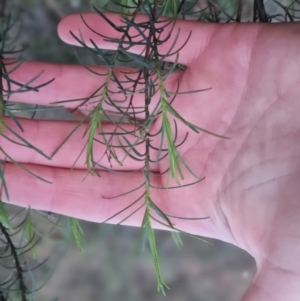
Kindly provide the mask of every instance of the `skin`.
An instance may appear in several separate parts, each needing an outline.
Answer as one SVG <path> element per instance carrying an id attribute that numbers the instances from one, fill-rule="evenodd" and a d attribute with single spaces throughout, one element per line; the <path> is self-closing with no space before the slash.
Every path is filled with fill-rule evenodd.
<path id="1" fill-rule="evenodd" d="M 159 48 L 160 53 L 166 53 L 180 27 L 180 35 L 175 49 L 182 45 L 192 27 L 193 31 L 188 44 L 180 51 L 179 62 L 187 66 L 187 71 L 175 73 L 166 80 L 165 85 L 168 91 L 175 91 L 179 79 L 181 92 L 202 89 L 212 88 L 200 93 L 178 95 L 173 104 L 174 109 L 190 122 L 205 129 L 232 138 L 228 140 L 220 139 L 202 132 L 197 134 L 190 130 L 187 141 L 177 149 L 196 175 L 206 178 L 202 182 L 185 188 L 165 190 L 151 189 L 152 200 L 167 214 L 183 217 L 210 217 L 203 220 L 191 220 L 171 219 L 175 227 L 188 232 L 229 242 L 249 252 L 256 259 L 257 271 L 252 284 L 243 297 L 242 301 L 297 301 L 300 293 L 300 263 L 298 259 L 300 251 L 300 219 L 299 186 L 300 118 L 299 92 L 300 80 L 300 28 L 298 23 L 276 24 L 202 24 L 177 21 L 171 40 Z M 44 183 L 27 174 L 11 163 L 6 164 L 5 173 L 11 204 L 55 212 L 87 220 L 99 222 L 103 221 L 130 204 L 143 193 L 143 188 L 121 198 L 105 199 L 133 189 L 143 182 L 142 172 L 125 174 L 100 171 L 101 177 L 93 176 L 86 177 L 85 154 L 80 157 L 73 172 L 69 171 L 83 146 L 83 125 L 50 161 L 24 147 L 14 145 L 1 137 L 0 144 L 14 159 L 54 184 Z M 27 62 L 11 75 L 14 79 L 25 82 L 44 69 L 43 74 L 36 84 L 56 77 L 55 81 L 38 92 L 16 94 L 12 99 L 16 101 L 49 105 L 53 101 L 83 97 L 94 91 L 106 79 L 90 73 L 80 66 L 55 65 L 38 62 Z M 49 156 L 76 124 L 72 122 L 25 120 L 21 122 L 25 130 L 22 136 Z M 86 42 L 92 38 L 100 48 L 113 49 L 111 45 L 85 27 L 78 15 L 71 15 L 62 20 L 58 28 L 59 37 L 67 43 L 77 45 L 68 31 L 78 32 L 79 27 Z M 90 26 L 111 37 L 120 36 L 97 15 L 89 14 L 84 17 Z M 95 144 L 94 153 L 100 164 L 110 167 L 102 145 Z M 115 170 L 134 170 L 143 166 L 127 157 L 122 168 L 113 162 Z M 140 210 L 123 224 L 140 227 L 144 210 Z M 178 120 L 178 143 L 182 141 L 188 128 Z M 109 222 L 116 224 L 140 205 L 135 205 Z M 152 177 L 153 185 L 162 186 L 166 184 L 166 175 Z M 185 177 L 181 184 L 193 183 L 196 179 L 182 167 Z M 152 169 L 156 171 L 165 171 L 169 161 L 165 160 Z M 144 102 L 143 96 L 134 96 L 133 106 L 142 106 Z M 161 126 L 160 116 L 152 126 L 150 132 L 156 133 Z M 116 24 L 120 24 L 119 16 L 111 14 L 106 15 Z M 104 131 L 114 129 L 111 124 L 103 124 Z M 122 79 L 124 69 L 118 69 L 116 75 Z M 6 122 L 20 133 L 16 126 L 5 117 Z M 158 99 L 156 94 L 151 104 L 153 109 Z M 137 54 L 142 51 L 137 47 L 131 50 Z M 65 106 L 70 109 L 77 104 L 69 103 Z M 132 130 L 130 124 L 123 124 L 124 128 Z M 105 68 L 97 67 L 97 71 L 104 73 Z M 91 102 L 84 110 L 94 108 Z M 163 228 L 159 224 L 153 223 L 154 228 Z M 159 145 L 159 141 L 153 140 L 153 144 Z M 170 181 L 170 186 L 175 186 L 175 182 Z M 18 178 L 18 188 L 14 187 Z M 151 155 L 155 158 L 154 150 Z"/>

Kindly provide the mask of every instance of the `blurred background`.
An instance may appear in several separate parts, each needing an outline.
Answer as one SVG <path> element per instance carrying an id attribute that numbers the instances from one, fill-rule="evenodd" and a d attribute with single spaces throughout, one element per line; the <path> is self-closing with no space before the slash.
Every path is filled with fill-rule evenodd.
<path id="1" fill-rule="evenodd" d="M 166 297 L 156 292 L 156 280 L 151 255 L 148 249 L 143 250 L 140 240 L 140 229 L 128 227 L 98 224 L 79 221 L 84 231 L 83 251 L 80 255 L 73 240 L 66 240 L 62 231 L 54 230 L 50 233 L 51 223 L 57 220 L 58 216 L 33 213 L 32 217 L 37 231 L 40 235 L 45 237 L 37 246 L 38 258 L 28 260 L 35 265 L 50 255 L 50 259 L 35 272 L 37 288 L 49 277 L 51 279 L 37 292 L 34 299 L 41 301 L 58 299 L 64 301 L 133 301 L 137 300 L 208 301 L 239 301 L 255 274 L 255 263 L 252 257 L 242 250 L 220 241 L 209 239 L 210 245 L 182 234 L 183 247 L 177 248 L 169 232 L 156 231 L 158 251 L 164 280 L 171 289 Z M 117 9 L 109 0 L 10 0 L 9 4 L 14 12 L 19 13 L 22 30 L 18 40 L 18 44 L 28 46 L 22 57 L 29 60 L 39 60 L 57 63 L 77 63 L 74 47 L 66 45 L 58 39 L 56 29 L 59 21 L 68 14 L 93 11 L 93 5 L 111 10 Z M 208 1 L 214 4 L 221 22 L 226 22 L 229 16 L 235 17 L 239 1 L 228 0 Z M 253 22 L 253 0 L 243 0 L 242 22 Z M 71 117 L 67 112 L 60 110 L 55 112 L 37 114 L 35 118 L 57 118 L 70 119 Z M 284 14 L 284 10 L 273 1 L 266 1 L 267 12 L 271 15 Z M 207 7 L 207 1 L 198 1 L 194 11 Z M 206 21 L 203 15 L 195 14 L 189 19 Z M 8 206 L 10 215 L 18 212 L 20 208 Z M 289 0 L 279 2 L 285 6 L 293 2 Z M 92 63 L 89 58 L 82 55 L 85 62 Z M 65 228 L 66 222 L 62 216 L 61 226 Z M 273 21 L 284 21 L 284 17 L 279 17 Z"/>

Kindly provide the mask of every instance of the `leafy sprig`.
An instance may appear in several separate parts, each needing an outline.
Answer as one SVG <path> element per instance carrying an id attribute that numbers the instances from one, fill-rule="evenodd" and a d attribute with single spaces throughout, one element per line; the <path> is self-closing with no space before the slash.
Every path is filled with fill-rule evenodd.
<path id="1" fill-rule="evenodd" d="M 127 194 L 144 187 L 144 191 L 137 200 L 105 221 L 106 222 L 143 200 L 143 204 L 136 209 L 120 222 L 120 224 L 144 207 L 142 226 L 146 231 L 154 264 L 157 282 L 157 290 L 165 293 L 163 288 L 168 288 L 162 278 L 156 245 L 154 232 L 151 221 L 160 222 L 153 214 L 162 219 L 164 225 L 173 230 L 180 231 L 174 228 L 170 218 L 182 218 L 184 217 L 169 216 L 160 209 L 151 198 L 151 189 L 162 189 L 151 184 L 151 178 L 152 172 L 150 166 L 153 162 L 157 163 L 165 157 L 169 158 L 168 176 L 176 180 L 178 189 L 187 185 L 180 185 L 178 175 L 183 179 L 182 164 L 197 181 L 193 184 L 203 180 L 194 173 L 181 156 L 177 148 L 183 144 L 176 145 L 177 130 L 176 119 L 174 122 L 176 131 L 174 140 L 170 122 L 170 115 L 182 122 L 196 133 L 203 132 L 214 135 L 220 138 L 227 138 L 220 135 L 212 133 L 188 122 L 170 105 L 178 93 L 175 94 L 171 102 L 167 101 L 172 93 L 165 89 L 164 82 L 170 73 L 182 70 L 182 66 L 177 67 L 177 59 L 165 73 L 164 71 L 165 61 L 171 56 L 176 55 L 185 45 L 190 37 L 186 41 L 177 51 L 172 50 L 178 38 L 178 33 L 173 44 L 166 54 L 160 54 L 158 48 L 170 39 L 176 20 L 176 15 L 172 18 L 163 20 L 159 19 L 166 9 L 162 1 L 138 0 L 135 9 L 131 16 L 121 15 L 121 21 L 122 25 L 118 26 L 113 23 L 98 8 L 94 9 L 112 28 L 121 34 L 120 38 L 116 39 L 105 36 L 89 26 L 87 21 L 82 15 L 82 20 L 87 27 L 96 34 L 103 37 L 105 41 L 117 44 L 117 48 L 114 52 L 106 53 L 98 47 L 93 40 L 88 41 L 93 47 L 88 46 L 80 32 L 78 37 L 74 32 L 70 32 L 75 40 L 83 47 L 89 51 L 94 58 L 101 58 L 101 62 L 105 62 L 108 69 L 104 83 L 97 91 L 99 95 L 98 104 L 86 115 L 89 121 L 84 134 L 87 135 L 86 146 L 86 162 L 88 174 L 95 172 L 99 175 L 97 169 L 104 167 L 95 161 L 93 151 L 95 143 L 100 143 L 106 146 L 107 158 L 109 162 L 114 159 L 120 166 L 128 156 L 134 160 L 144 162 L 144 166 L 141 170 L 144 176 L 144 182 L 135 189 L 123 194 Z M 159 115 L 163 115 L 161 129 L 156 135 L 161 135 L 161 142 L 157 158 L 151 158 L 150 152 L 153 148 L 150 129 L 153 123 Z M 123 72 L 126 79 L 121 81 L 114 71 L 119 60 L 126 61 L 129 66 L 134 66 L 138 71 Z M 132 103 L 135 94 L 140 94 L 144 96 L 144 107 L 136 113 Z M 115 130 L 109 133 L 103 131 L 102 122 L 102 116 L 104 116 L 115 125 Z M 136 130 L 129 132 L 122 129 L 120 125 L 125 118 L 134 125 Z M 127 107 L 119 105 L 112 97 L 117 94 L 122 94 L 129 103 Z M 158 103 L 154 111 L 150 112 L 151 101 L 156 93 L 160 95 Z M 139 46 L 143 48 L 143 56 L 130 53 L 132 46 Z M 142 22 L 135 21 L 137 13 L 143 13 L 147 16 L 147 20 Z M 79 109 L 94 97 L 94 93 L 76 106 L 75 110 Z M 168 3 L 176 13 L 180 12 L 184 1 L 180 1 L 174 10 L 174 4 Z M 106 110 L 104 104 L 115 110 L 114 115 L 119 117 L 118 123 L 112 119 L 111 110 Z M 115 153 L 116 148 L 123 150 L 124 156 L 121 161 Z M 112 81 L 119 90 L 110 92 L 109 85 Z M 136 145 L 144 144 L 144 152 L 137 151 Z M 56 154 L 66 140 L 54 151 L 52 156 Z M 136 118 L 136 114 L 144 114 L 144 118 L 140 119 Z M 161 148 L 165 139 L 168 148 Z M 161 38 L 163 31 L 168 31 L 164 38 Z M 122 7 L 129 3 L 122 0 Z M 113 169 L 105 168 L 105 170 L 113 172 Z M 204 218 L 191 218 L 198 221 Z M 100 77 L 104 75 L 92 72 Z M 67 137 L 67 139 L 72 135 L 74 130 Z M 203 91 L 189 91 L 195 93 Z M 64 103 L 73 101 L 68 99 Z M 110 135 L 110 140 L 106 137 Z M 178 244 L 178 235 L 176 240 Z M 115 140 L 117 144 L 113 144 Z"/>

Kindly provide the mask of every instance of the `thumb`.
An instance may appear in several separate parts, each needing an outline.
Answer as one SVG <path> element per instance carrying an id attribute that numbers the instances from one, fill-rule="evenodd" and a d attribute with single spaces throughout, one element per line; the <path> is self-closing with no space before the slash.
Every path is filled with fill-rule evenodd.
<path id="1" fill-rule="evenodd" d="M 170 37 L 166 41 L 158 46 L 158 52 L 162 55 L 169 53 L 174 54 L 167 58 L 168 61 L 176 61 L 176 52 L 180 49 L 179 54 L 178 63 L 185 65 L 190 64 L 203 50 L 206 46 L 216 28 L 217 24 L 204 23 L 182 20 L 180 19 L 175 21 L 175 26 L 169 18 L 162 17 L 159 23 L 156 24 L 156 28 L 164 27 L 163 32 L 159 35 L 160 40 L 165 40 L 170 33 Z M 105 12 L 103 17 L 97 13 L 86 13 L 81 15 L 77 14 L 67 16 L 58 24 L 58 35 L 63 41 L 71 45 L 82 46 L 72 35 L 71 32 L 81 41 L 81 35 L 85 44 L 90 47 L 94 47 L 90 40 L 92 40 L 100 49 L 109 49 L 113 50 L 117 49 L 118 43 L 113 43 L 107 40 L 106 38 L 119 40 L 124 34 L 116 30 L 113 26 L 122 26 L 126 25 L 119 14 L 109 13 Z M 143 42 L 144 45 L 135 45 L 130 48 L 130 53 L 139 54 L 143 52 L 145 45 L 144 37 L 149 37 L 148 29 L 141 28 L 144 36 L 136 29 L 132 27 L 129 32 L 133 42 Z M 142 23 L 148 20 L 147 16 L 141 14 L 136 16 L 135 23 Z M 124 41 L 129 41 L 126 37 Z M 128 47 L 127 43 L 124 47 Z"/>
<path id="2" fill-rule="evenodd" d="M 242 301 L 280 301 L 284 300 L 289 301 L 298 301 L 300 294 L 300 276 L 294 272 L 284 268 L 280 267 L 266 259 L 261 266 L 257 271 L 252 283 L 241 300 Z"/>

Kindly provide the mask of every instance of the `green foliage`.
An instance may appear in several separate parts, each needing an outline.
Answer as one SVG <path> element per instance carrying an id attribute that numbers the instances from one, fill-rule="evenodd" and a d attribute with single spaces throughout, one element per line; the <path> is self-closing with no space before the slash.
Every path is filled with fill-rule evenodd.
<path id="1" fill-rule="evenodd" d="M 12 228 L 10 222 L 8 218 L 8 216 L 7 212 L 5 208 L 5 204 L 0 200 L 0 223 L 2 223 L 4 227 L 8 228 L 10 231 Z"/>
<path id="2" fill-rule="evenodd" d="M 181 237 L 179 232 L 171 232 L 172 236 L 172 238 L 178 248 L 181 248 L 179 247 L 183 246 L 183 241 L 182 243 Z"/>
<path id="3" fill-rule="evenodd" d="M 168 54 L 161 56 L 158 51 L 158 45 L 166 42 L 168 38 L 164 41 L 160 40 L 160 35 L 156 29 L 157 15 L 166 13 L 169 8 L 168 14 L 180 11 L 178 2 L 175 10 L 174 2 L 163 7 L 162 2 L 146 0 L 140 0 L 134 8 L 130 16 L 122 15 L 124 26 L 119 28 L 109 20 L 99 9 L 95 8 L 96 12 L 113 28 L 117 31 L 122 32 L 122 36 L 118 41 L 107 37 L 106 39 L 118 45 L 116 51 L 107 53 L 97 47 L 96 43 L 91 40 L 93 47 L 87 47 L 81 33 L 79 37 L 71 33 L 78 42 L 94 56 L 100 57 L 108 68 L 104 84 L 96 91 L 100 91 L 98 103 L 89 115 L 89 122 L 86 128 L 84 136 L 87 134 L 86 166 L 89 173 L 100 167 L 93 158 L 94 143 L 101 143 L 106 146 L 108 157 L 112 157 L 120 166 L 127 156 L 135 160 L 144 161 L 144 166 L 142 170 L 145 180 L 144 184 L 145 191 L 141 197 L 119 212 L 110 217 L 107 221 L 128 209 L 144 197 L 144 205 L 139 207 L 119 223 L 121 223 L 144 207 L 145 211 L 142 226 L 146 231 L 154 264 L 157 282 L 157 290 L 164 292 L 164 287 L 168 288 L 162 278 L 154 232 L 152 228 L 151 219 L 157 220 L 150 214 L 153 210 L 164 222 L 165 226 L 174 229 L 169 217 L 151 199 L 150 187 L 155 188 L 151 186 L 150 173 L 150 163 L 152 159 L 150 155 L 151 142 L 149 132 L 150 127 L 158 114 L 162 113 L 161 143 L 165 138 L 168 148 L 164 150 L 160 147 L 157 162 L 161 160 L 160 154 L 166 153 L 169 159 L 169 176 L 176 180 L 181 188 L 177 175 L 183 180 L 183 174 L 180 163 L 198 180 L 203 180 L 194 174 L 180 155 L 170 126 L 170 116 L 174 117 L 185 124 L 196 133 L 203 131 L 221 138 L 227 138 L 192 125 L 174 110 L 168 100 L 170 93 L 165 90 L 164 82 L 168 75 L 181 69 L 176 62 L 171 66 L 167 73 L 163 74 L 164 60 L 171 54 L 171 48 Z M 145 120 L 136 120 L 134 112 L 130 115 L 130 107 L 124 109 L 112 101 L 108 85 L 112 80 L 116 83 L 120 92 L 126 96 L 138 93 L 144 94 L 145 100 L 144 106 Z M 136 81 L 128 76 L 128 83 L 132 84 L 130 88 L 125 88 L 114 73 L 114 69 L 120 56 L 126 56 L 129 63 L 137 68 L 137 78 L 144 78 L 145 86 L 140 92 L 136 90 Z M 139 133 L 119 131 L 121 122 L 125 117 L 138 128 Z M 106 116 L 116 127 L 112 133 L 103 132 L 101 116 Z M 116 109 L 120 117 L 119 122 L 114 122 L 110 116 L 110 112 L 104 109 L 103 103 L 108 104 Z M 130 28 L 134 28 L 141 35 L 141 41 L 132 43 L 127 46 L 126 39 L 132 40 L 129 33 Z M 134 45 L 144 45 L 146 55 L 142 57 L 131 54 L 129 49 Z M 160 100 L 154 112 L 150 113 L 151 101 L 157 88 L 160 95 Z M 149 20 L 141 25 L 134 20 L 138 12 L 145 12 Z M 113 149 L 117 147 L 121 148 L 126 156 L 120 162 Z M 141 154 L 135 147 L 142 142 L 145 143 L 145 153 Z M 107 139 L 106 135 L 115 136 L 120 146 L 113 145 L 111 141 Z M 74 225 L 75 232 L 73 231 L 77 243 L 80 249 L 79 233 Z M 79 108 L 95 95 L 93 94 L 76 107 Z M 129 142 L 128 135 L 137 137 L 134 143 Z M 94 29 L 89 27 L 86 20 L 82 17 L 83 23 L 94 32 Z M 155 73 L 158 79 L 153 82 L 151 78 Z M 103 141 L 94 138 L 98 135 L 102 136 Z M 127 145 L 123 145 L 119 137 L 123 138 Z M 122 1 L 123 9 L 129 2 Z M 146 28 L 149 33 L 147 37 L 143 32 Z M 163 29 L 171 22 L 165 21 Z M 170 20 L 175 23 L 176 18 Z M 203 90 L 190 92 L 197 93 Z M 177 136 L 177 126 L 175 136 Z"/>
<path id="4" fill-rule="evenodd" d="M 75 239 L 77 247 L 79 252 L 82 253 L 82 236 L 84 233 L 80 225 L 78 220 L 72 217 L 69 217 L 68 220 L 68 227 L 70 227 L 73 235 Z"/>
<path id="5" fill-rule="evenodd" d="M 10 298 L 14 298 L 13 300 L 18 300 L 25 301 L 30 300 L 26 297 L 34 292 L 28 287 L 28 281 L 25 281 L 26 276 L 25 273 L 29 274 L 31 270 L 25 268 L 23 263 L 21 261 L 21 256 L 26 252 L 30 251 L 34 246 L 33 240 L 35 235 L 28 240 L 24 238 L 24 231 L 26 227 L 24 227 L 25 222 L 27 222 L 25 218 L 22 223 L 16 226 L 12 227 L 13 226 L 7 227 L 0 221 L 0 237 L 2 244 L 0 256 L 0 260 L 6 259 L 5 263 L 7 263 L 1 267 L 8 269 L 9 272 L 6 279 L 2 282 L 1 287 L 1 293 L 4 295 L 0 295 L 7 300 L 11 300 Z M 16 235 L 23 230 L 23 234 L 17 246 L 14 240 Z M 34 279 L 31 279 L 31 287 L 34 287 Z M 11 226 L 11 222 L 15 217 L 8 222 Z M 12 270 L 16 271 L 13 273 L 10 271 Z M 27 229 L 31 230 L 27 226 Z M 27 246 L 30 245 L 30 248 Z"/>
<path id="6" fill-rule="evenodd" d="M 146 203 L 146 208 L 143 221 L 141 226 L 146 228 L 149 243 L 155 270 L 157 282 L 157 291 L 160 292 L 160 291 L 165 295 L 164 287 L 165 288 L 169 289 L 169 288 L 165 283 L 162 278 L 159 262 L 157 250 L 156 246 L 154 230 L 153 230 L 151 225 L 149 208 L 150 206 Z M 150 201 L 148 197 L 150 196 L 146 197 L 146 202 Z"/>
<path id="7" fill-rule="evenodd" d="M 30 245 L 32 250 L 33 258 L 37 258 L 38 256 L 35 246 L 34 237 L 34 233 L 32 220 L 31 213 L 31 208 L 29 208 L 28 211 L 27 215 L 25 219 L 23 237 L 26 236 L 26 240 L 28 241 Z M 22 239 L 23 241 L 23 238 Z"/>

